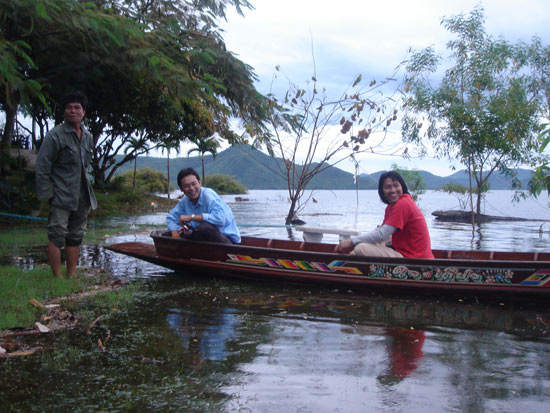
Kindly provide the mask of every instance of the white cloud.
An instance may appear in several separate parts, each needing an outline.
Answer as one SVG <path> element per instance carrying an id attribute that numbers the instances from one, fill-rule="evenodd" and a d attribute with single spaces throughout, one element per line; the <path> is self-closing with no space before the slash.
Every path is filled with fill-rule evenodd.
<path id="1" fill-rule="evenodd" d="M 245 12 L 244 18 L 230 11 L 227 22 L 223 26 L 225 30 L 224 37 L 228 49 L 237 54 L 241 60 L 252 66 L 259 77 L 258 90 L 262 93 L 269 93 L 275 68 L 278 64 L 293 82 L 301 84 L 310 79 L 313 72 L 312 50 L 315 57 L 318 78 L 322 84 L 338 88 L 340 92 L 360 73 L 366 78 L 381 78 L 392 75 L 394 68 L 405 58 L 408 48 L 419 49 L 433 45 L 438 53 L 446 54 L 445 44 L 451 37 L 441 23 L 442 18 L 460 14 L 467 14 L 479 3 L 485 9 L 486 31 L 494 37 L 502 35 L 511 42 L 524 41 L 528 43 L 534 34 L 542 37 L 545 44 L 550 43 L 548 24 L 550 20 L 550 7 L 547 0 L 461 0 L 396 0 L 392 1 L 348 0 L 333 1 L 321 0 L 251 0 L 255 10 Z M 386 169 L 394 162 L 406 167 L 405 160 L 381 158 L 370 156 L 362 167 L 370 172 L 381 169 Z M 452 173 L 446 161 L 432 161 L 412 162 L 411 168 L 416 167 L 436 173 Z"/>

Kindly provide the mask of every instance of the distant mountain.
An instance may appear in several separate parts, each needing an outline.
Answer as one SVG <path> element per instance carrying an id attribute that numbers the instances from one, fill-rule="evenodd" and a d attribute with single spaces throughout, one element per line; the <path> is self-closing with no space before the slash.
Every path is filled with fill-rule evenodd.
<path id="1" fill-rule="evenodd" d="M 280 174 L 280 170 L 284 170 L 282 158 L 274 158 L 248 145 L 235 145 L 221 152 L 213 159 L 212 155 L 206 155 L 205 160 L 205 173 L 209 175 L 217 173 L 230 175 L 249 189 L 287 189 L 286 179 Z M 354 178 L 352 174 L 335 167 L 329 167 L 313 179 L 308 189 L 355 189 Z M 425 171 L 419 171 L 422 175 L 427 184 L 427 189 L 436 189 L 450 182 L 468 186 L 468 176 L 466 171 L 460 171 L 446 177 L 441 177 Z M 201 161 L 199 156 L 190 157 L 170 158 L 170 174 L 173 185 L 177 187 L 176 178 L 177 174 L 182 168 L 191 167 L 201 174 Z M 139 156 L 137 162 L 138 169 L 148 167 L 167 174 L 167 162 L 166 158 Z M 361 174 L 358 178 L 358 189 L 377 189 L 379 177 L 385 171 L 381 171 L 370 174 Z M 494 173 L 490 178 L 491 189 L 511 189 L 511 183 L 510 179 L 498 173 Z M 523 185 L 526 186 L 532 172 L 524 169 L 518 169 L 518 174 Z M 133 170 L 133 162 L 129 162 L 118 170 L 118 174 L 129 170 Z"/>
<path id="2" fill-rule="evenodd" d="M 438 176 L 426 171 L 419 171 L 423 177 L 427 185 L 427 189 L 434 190 L 440 188 L 449 183 L 453 183 L 469 187 L 469 179 L 466 170 L 462 170 L 445 177 Z M 508 190 L 512 189 L 512 180 L 499 172 L 494 172 L 489 178 L 490 190 Z M 527 188 L 527 185 L 531 177 L 532 171 L 524 169 L 516 169 L 523 188 Z M 380 171 L 372 174 L 361 174 L 359 179 L 370 179 L 378 181 L 379 177 L 385 171 Z"/>

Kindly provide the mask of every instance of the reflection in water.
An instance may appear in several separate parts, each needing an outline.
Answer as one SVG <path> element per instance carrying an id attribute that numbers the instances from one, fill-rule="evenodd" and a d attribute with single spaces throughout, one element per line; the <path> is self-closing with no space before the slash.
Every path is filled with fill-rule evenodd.
<path id="1" fill-rule="evenodd" d="M 386 330 L 386 335 L 390 338 L 389 353 L 391 379 L 396 380 L 401 380 L 409 376 L 418 366 L 423 355 L 422 349 L 425 339 L 425 332 L 421 330 L 398 328 L 390 328 Z"/>
<path id="2" fill-rule="evenodd" d="M 229 340 L 234 338 L 239 319 L 236 311 L 230 308 L 223 308 L 220 313 L 212 317 L 184 311 L 180 309 L 171 309 L 166 319 L 170 328 L 174 330 L 177 336 L 180 337 L 182 347 L 189 350 L 198 345 L 199 352 L 203 359 L 217 361 L 224 360 L 228 357 L 227 345 Z"/>

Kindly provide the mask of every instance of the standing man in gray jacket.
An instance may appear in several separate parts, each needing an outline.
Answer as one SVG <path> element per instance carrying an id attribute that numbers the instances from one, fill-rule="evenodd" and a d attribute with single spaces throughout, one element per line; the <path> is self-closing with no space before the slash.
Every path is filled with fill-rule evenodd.
<path id="1" fill-rule="evenodd" d="M 85 233 L 89 211 L 97 207 L 97 202 L 90 181 L 88 171 L 92 158 L 93 148 L 93 142 L 92 135 L 81 123 L 84 116 L 88 101 L 86 96 L 80 92 L 76 91 L 66 94 L 63 100 L 64 114 L 65 121 L 48 132 L 42 143 L 36 162 L 36 175 L 37 195 L 39 200 L 48 200 L 50 207 L 48 222 L 48 258 L 54 277 L 62 277 L 61 268 L 61 248 L 65 247 L 67 277 L 75 276 L 80 246 Z"/>

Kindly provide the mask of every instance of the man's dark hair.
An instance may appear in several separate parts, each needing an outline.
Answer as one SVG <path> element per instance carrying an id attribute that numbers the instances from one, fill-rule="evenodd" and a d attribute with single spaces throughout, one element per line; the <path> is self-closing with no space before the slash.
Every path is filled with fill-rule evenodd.
<path id="1" fill-rule="evenodd" d="M 65 109 L 68 104 L 77 102 L 80 103 L 83 109 L 86 110 L 88 105 L 88 100 L 87 96 L 83 93 L 77 90 L 66 93 L 63 97 L 62 103 L 63 105 L 63 109 Z"/>
<path id="2" fill-rule="evenodd" d="M 181 180 L 185 177 L 189 175 L 194 175 L 200 183 L 200 178 L 197 172 L 192 168 L 184 168 L 186 169 L 182 169 L 178 174 L 177 179 L 178 186 L 179 186 L 181 190 Z"/>
<path id="3" fill-rule="evenodd" d="M 393 181 L 397 181 L 401 184 L 403 194 L 409 194 L 408 188 L 405 182 L 399 173 L 395 171 L 387 171 L 381 175 L 379 180 L 378 189 L 379 196 L 382 202 L 386 204 L 390 203 L 384 195 L 383 190 L 384 181 L 388 178 L 392 179 Z"/>

